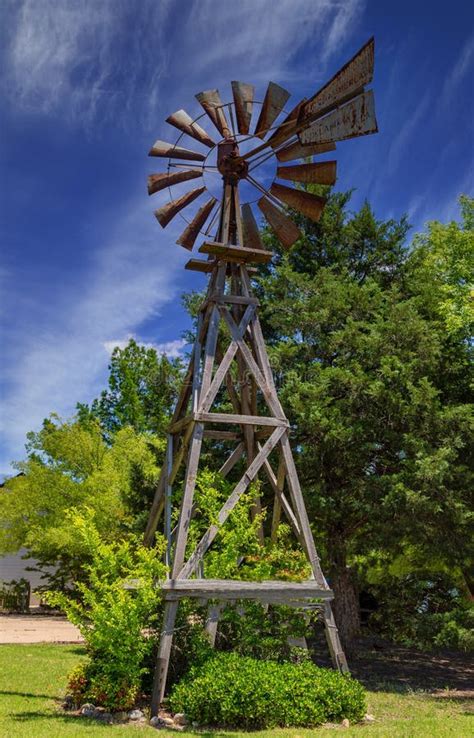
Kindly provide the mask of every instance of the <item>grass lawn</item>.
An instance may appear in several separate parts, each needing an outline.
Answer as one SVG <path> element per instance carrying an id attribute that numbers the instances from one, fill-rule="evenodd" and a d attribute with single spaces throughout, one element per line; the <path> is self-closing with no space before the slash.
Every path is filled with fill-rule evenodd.
<path id="1" fill-rule="evenodd" d="M 81 647 L 50 644 L 0 645 L 0 738 L 46 738 L 114 735 L 118 738 L 137 738 L 161 735 L 165 738 L 176 738 L 177 733 L 140 726 L 104 725 L 88 719 L 69 716 L 59 710 L 59 699 L 64 693 L 67 672 L 85 655 Z M 399 689 L 389 684 L 380 684 L 376 691 L 369 691 L 369 710 L 376 718 L 376 722 L 369 725 L 359 725 L 348 728 L 290 729 L 258 732 L 259 738 L 320 738 L 337 735 L 342 731 L 347 738 L 357 736 L 361 738 L 411 738 L 415 736 L 426 738 L 470 738 L 474 737 L 474 713 L 471 701 L 464 697 L 453 698 Z M 180 734 L 184 736 L 197 735 L 219 738 L 226 736 L 238 737 L 245 734 L 228 731 L 191 731 Z"/>

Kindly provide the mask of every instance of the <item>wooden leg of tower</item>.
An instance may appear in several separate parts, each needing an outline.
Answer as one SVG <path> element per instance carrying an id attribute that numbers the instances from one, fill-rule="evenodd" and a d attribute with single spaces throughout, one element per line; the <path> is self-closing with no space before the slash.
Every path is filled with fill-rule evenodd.
<path id="1" fill-rule="evenodd" d="M 302 536 L 315 580 L 324 588 L 329 588 L 322 571 L 316 550 L 300 486 L 289 441 L 288 431 L 281 438 L 281 447 L 287 472 L 288 485 L 294 508 L 295 513 L 301 528 Z M 348 672 L 348 667 L 340 641 L 338 631 L 330 603 L 324 603 L 323 616 L 327 641 L 334 667 L 343 672 Z"/>
<path id="2" fill-rule="evenodd" d="M 323 616 L 324 621 L 326 638 L 334 667 L 343 673 L 349 673 L 349 670 L 347 662 L 340 640 L 338 630 L 330 602 L 326 602 L 324 605 Z"/>
<path id="3" fill-rule="evenodd" d="M 151 702 L 151 715 L 156 717 L 164 697 L 170 657 L 172 644 L 173 634 L 178 605 L 178 601 L 166 601 L 164 609 L 163 627 L 155 669 L 152 695 Z"/>
<path id="4" fill-rule="evenodd" d="M 210 642 L 212 647 L 214 647 L 216 638 L 218 625 L 220 614 L 223 608 L 222 604 L 218 603 L 218 604 L 209 605 L 207 618 L 205 626 L 205 630 Z"/>

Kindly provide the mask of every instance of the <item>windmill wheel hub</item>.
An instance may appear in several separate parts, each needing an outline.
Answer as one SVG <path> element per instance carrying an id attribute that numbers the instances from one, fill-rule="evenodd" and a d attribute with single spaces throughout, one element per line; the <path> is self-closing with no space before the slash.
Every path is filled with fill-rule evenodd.
<path id="1" fill-rule="evenodd" d="M 246 161 L 239 158 L 239 151 L 238 144 L 234 141 L 224 141 L 218 144 L 217 163 L 218 170 L 222 174 L 223 178 L 226 183 L 235 185 L 242 179 L 246 178 L 248 171 L 248 165 Z"/>

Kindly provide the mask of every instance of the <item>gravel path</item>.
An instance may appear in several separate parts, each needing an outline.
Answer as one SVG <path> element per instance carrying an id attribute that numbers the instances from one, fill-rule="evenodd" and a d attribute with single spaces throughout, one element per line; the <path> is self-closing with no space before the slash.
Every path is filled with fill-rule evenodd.
<path id="1" fill-rule="evenodd" d="M 0 644 L 12 644 L 49 642 L 82 643 L 83 639 L 78 629 L 64 617 L 48 616 L 9 615 L 0 617 Z"/>

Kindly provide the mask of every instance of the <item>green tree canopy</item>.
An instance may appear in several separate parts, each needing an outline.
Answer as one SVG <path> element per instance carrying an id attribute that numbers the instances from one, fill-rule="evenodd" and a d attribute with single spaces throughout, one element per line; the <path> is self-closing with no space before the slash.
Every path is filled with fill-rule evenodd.
<path id="1" fill-rule="evenodd" d="M 291 421 L 299 471 L 315 533 L 328 560 L 330 580 L 337 594 L 336 607 L 346 642 L 358 633 L 355 576 L 350 567 L 362 553 L 367 560 L 379 551 L 394 557 L 410 546 L 420 551 L 420 559 L 435 553 L 460 573 L 472 554 L 469 532 L 472 521 L 472 458 L 469 451 L 472 440 L 472 408 L 467 395 L 470 352 L 466 279 L 474 272 L 472 219 L 461 224 L 430 224 L 426 233 L 416 239 L 410 252 L 404 245 L 407 221 L 379 223 L 366 203 L 357 214 L 348 213 L 348 195 L 333 195 L 318 225 L 298 216 L 305 235 L 287 255 L 282 254 L 260 283 L 259 291 L 272 344 L 272 359 L 280 387 L 282 401 Z"/>

